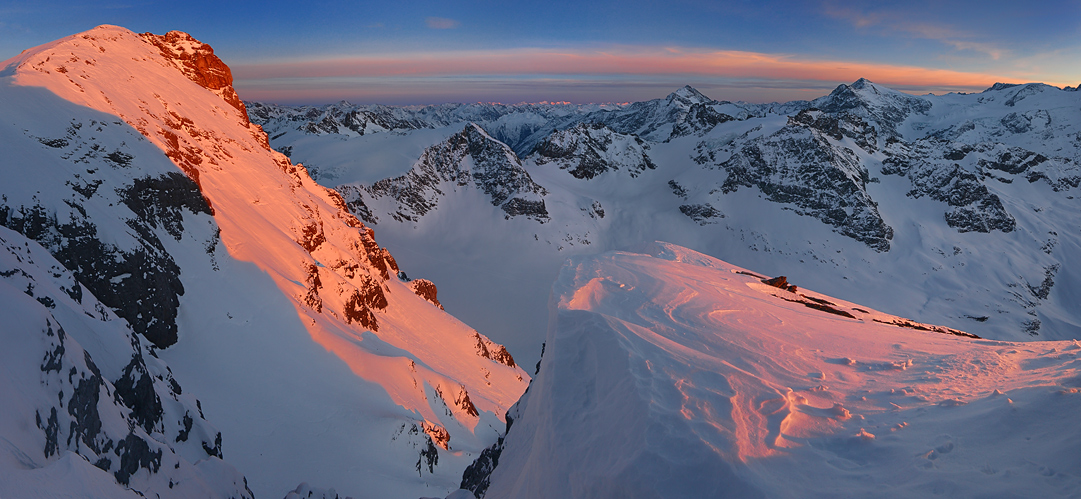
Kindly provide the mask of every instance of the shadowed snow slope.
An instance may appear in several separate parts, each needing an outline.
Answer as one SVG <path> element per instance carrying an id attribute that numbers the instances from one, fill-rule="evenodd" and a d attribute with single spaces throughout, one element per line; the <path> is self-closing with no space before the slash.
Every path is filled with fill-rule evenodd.
<path id="1" fill-rule="evenodd" d="M 304 480 L 357 496 L 417 496 L 433 489 L 452 489 L 472 454 L 495 442 L 503 415 L 524 389 L 529 379 L 502 348 L 441 310 L 432 282 L 404 280 L 391 254 L 375 242 L 373 232 L 347 210 L 340 194 L 316 184 L 304 169 L 270 148 L 261 127 L 250 123 L 232 87 L 229 71 L 208 46 L 183 33 L 139 34 L 114 26 L 103 26 L 26 51 L 0 65 L 0 145 L 5 155 L 0 173 L 0 223 L 42 244 L 108 307 L 158 347 L 186 388 L 199 395 L 207 415 L 223 431 L 228 460 L 245 473 L 258 496 L 280 497 Z"/>
<path id="2" fill-rule="evenodd" d="M 126 322 L 103 305 L 41 246 L 8 229 L 0 227 L 0 364 L 0 463 L 0 496 L 15 498 L 77 497 L 252 498 L 243 476 L 221 460 L 222 435 L 204 419 L 200 403 L 192 392 L 183 389 L 169 368 Z"/>
<path id="3" fill-rule="evenodd" d="M 1081 408 L 1081 346 L 1075 341 L 1012 343 L 962 337 L 959 331 L 920 324 L 799 288 L 795 292 L 765 285 L 762 277 L 714 258 L 667 243 L 651 243 L 637 253 L 612 252 L 593 257 L 572 257 L 551 292 L 549 333 L 540 371 L 521 403 L 509 414 L 515 417 L 485 497 L 546 498 L 633 498 L 905 496 L 1067 496 L 1081 494 L 1081 435 L 1074 417 Z"/>

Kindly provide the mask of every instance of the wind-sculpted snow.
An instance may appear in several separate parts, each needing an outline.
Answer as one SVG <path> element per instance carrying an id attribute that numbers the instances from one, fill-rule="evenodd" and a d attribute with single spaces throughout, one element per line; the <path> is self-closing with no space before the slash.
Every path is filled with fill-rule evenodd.
<path id="1" fill-rule="evenodd" d="M 230 84 L 229 72 L 210 47 L 181 32 L 139 35 L 118 27 L 104 26 L 27 51 L 4 63 L 0 103 L 6 117 L 0 205 L 0 222 L 42 243 L 93 293 L 156 345 L 171 347 L 161 353 L 216 417 L 233 449 L 229 460 L 247 473 L 256 493 L 280 497 L 306 479 L 357 495 L 363 490 L 382 496 L 417 495 L 429 487 L 453 489 L 470 456 L 497 440 L 502 415 L 529 381 L 505 350 L 443 311 L 431 281 L 405 282 L 393 257 L 374 240 L 374 232 L 349 212 L 340 194 L 315 183 L 304 168 L 271 149 L 260 126 L 250 123 Z M 148 391 L 136 366 L 115 382 L 115 393 L 125 401 L 145 398 Z M 154 409 L 134 411 L 131 419 L 140 425 L 154 422 Z M 507 179 L 490 179 L 490 193 L 502 194 Z M 506 210 L 520 208 L 509 195 L 502 202 Z M 205 448 L 220 454 L 220 442 L 210 441 Z M 138 463 L 145 468 L 149 454 L 143 452 Z M 110 434 L 118 447 L 125 435 Z"/>
<path id="2" fill-rule="evenodd" d="M 158 358 L 153 347 L 144 344 L 124 320 L 116 316 L 41 246 L 8 229 L 0 228 L 0 311 L 4 318 L 0 396 L 5 408 L 0 414 L 0 436 L 3 440 L 0 491 L 4 497 L 59 496 L 86 493 L 99 487 L 103 498 L 133 495 L 182 498 L 194 496 L 224 498 L 253 497 L 242 475 L 222 460 L 222 435 L 204 418 L 200 402 L 177 381 L 168 365 Z"/>
<path id="3" fill-rule="evenodd" d="M 954 496 L 1069 496 L 1081 492 L 1081 459 L 1073 450 L 1081 435 L 1073 419 L 1081 403 L 1076 371 L 1081 365 L 1081 345 L 1077 341 L 1016 343 L 981 340 L 957 335 L 957 331 L 921 324 L 797 287 L 796 292 L 767 285 L 763 276 L 672 244 L 652 243 L 635 252 L 614 252 L 570 259 L 553 287 L 549 330 L 541 368 L 518 408 L 483 497 L 631 497 L 797 497 L 860 496 L 921 497 L 942 492 Z"/>

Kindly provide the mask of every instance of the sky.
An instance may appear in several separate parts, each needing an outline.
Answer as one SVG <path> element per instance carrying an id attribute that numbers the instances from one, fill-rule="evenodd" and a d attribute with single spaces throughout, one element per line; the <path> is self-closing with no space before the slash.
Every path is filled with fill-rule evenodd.
<path id="1" fill-rule="evenodd" d="M 348 100 L 355 103 L 432 104 L 447 102 L 624 102 L 659 98 L 688 83 L 714 99 L 765 102 L 815 98 L 861 77 L 908 93 L 978 92 L 996 82 L 1043 82 L 1058 86 L 1081 84 L 1081 1 L 851 1 L 845 0 L 755 1 L 643 0 L 565 1 L 293 1 L 0 0 L 0 61 L 18 54 L 22 50 L 107 23 L 141 32 L 185 31 L 211 46 L 233 70 L 236 88 L 243 99 L 290 104 L 316 104 Z"/>

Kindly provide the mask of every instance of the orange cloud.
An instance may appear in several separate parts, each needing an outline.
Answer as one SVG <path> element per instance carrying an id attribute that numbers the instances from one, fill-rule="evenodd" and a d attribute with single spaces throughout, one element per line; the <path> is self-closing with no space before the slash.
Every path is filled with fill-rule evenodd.
<path id="1" fill-rule="evenodd" d="M 613 47 L 606 50 L 582 50 L 519 49 L 410 53 L 375 56 L 361 56 L 254 64 L 233 64 L 234 75 L 240 80 L 260 80 L 286 78 L 412 77 L 497 75 L 502 76 L 551 75 L 686 75 L 729 78 L 849 82 L 864 77 L 881 84 L 897 86 L 982 89 L 997 81 L 1026 81 L 1024 76 L 966 72 L 943 69 L 847 61 L 820 60 L 788 55 L 751 52 L 690 49 L 675 47 Z"/>

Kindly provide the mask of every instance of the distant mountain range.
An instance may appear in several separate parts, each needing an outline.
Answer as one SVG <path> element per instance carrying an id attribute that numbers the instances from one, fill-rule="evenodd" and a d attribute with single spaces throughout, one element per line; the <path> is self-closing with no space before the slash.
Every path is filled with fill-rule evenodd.
<path id="1" fill-rule="evenodd" d="M 240 101 L 228 67 L 209 46 L 180 31 L 159 35 L 103 26 L 28 50 L 0 64 L 0 431 L 0 497 L 422 497 L 661 497 L 875 495 L 885 490 L 912 497 L 933 493 L 1075 495 L 1081 491 L 1076 449 L 1080 299 L 1081 217 L 1075 197 L 1081 181 L 1081 92 L 1038 84 L 996 85 L 977 95 L 911 96 L 860 79 L 816 100 L 768 104 L 716 101 L 687 86 L 662 99 L 623 105 L 481 104 L 292 107 Z"/>
<path id="2" fill-rule="evenodd" d="M 909 96 L 862 79 L 818 99 L 777 104 L 749 104 L 713 100 L 686 86 L 664 98 L 615 107 L 519 104 L 482 104 L 403 107 L 336 105 L 291 108 L 249 102 L 250 116 L 270 133 L 272 145 L 308 167 L 320 182 L 338 188 L 352 212 L 377 230 L 383 243 L 416 255 L 439 240 L 461 250 L 456 258 L 509 269 L 530 258 L 552 276 L 566 255 L 615 249 L 644 240 L 664 239 L 775 274 L 792 275 L 817 288 L 879 308 L 975 332 L 983 337 L 1017 340 L 1081 337 L 1081 307 L 1076 307 L 1080 273 L 1071 263 L 1081 256 L 1081 225 L 1075 198 L 1081 179 L 1081 92 L 1039 84 L 997 84 L 979 94 Z M 530 306 L 508 298 L 474 312 L 450 298 L 451 310 L 497 338 L 510 322 L 490 320 L 502 311 Z M 451 223 L 476 226 L 471 239 L 448 237 L 442 228 Z M 438 277 L 453 288 L 477 269 L 462 267 L 460 275 L 444 271 Z M 419 152 L 414 160 L 385 153 L 388 148 Z M 506 200 L 529 198 L 527 211 L 510 207 Z M 418 258 L 425 275 L 441 272 Z M 355 126 L 360 122 L 387 124 L 381 128 Z M 538 344 L 542 326 L 533 333 Z"/>

